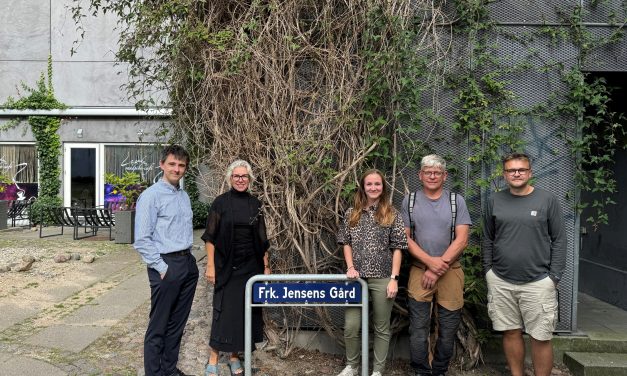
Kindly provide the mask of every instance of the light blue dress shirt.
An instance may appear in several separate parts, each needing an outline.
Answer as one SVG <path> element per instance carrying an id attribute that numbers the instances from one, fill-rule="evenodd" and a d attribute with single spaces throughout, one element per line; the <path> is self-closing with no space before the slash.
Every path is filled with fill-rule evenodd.
<path id="1" fill-rule="evenodd" d="M 136 207 L 135 230 L 135 241 L 133 246 L 140 254 L 144 262 L 150 267 L 163 274 L 167 271 L 168 266 L 160 255 L 188 249 L 192 246 L 193 240 L 192 212 L 190 199 L 186 192 L 179 188 L 173 186 L 164 180 L 160 180 L 143 192 L 138 199 Z"/>

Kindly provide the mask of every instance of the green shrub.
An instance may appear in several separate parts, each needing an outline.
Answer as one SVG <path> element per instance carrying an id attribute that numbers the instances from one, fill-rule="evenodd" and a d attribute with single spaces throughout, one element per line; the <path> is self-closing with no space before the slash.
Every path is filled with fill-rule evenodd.
<path id="1" fill-rule="evenodd" d="M 210 204 L 200 201 L 200 195 L 196 181 L 196 177 L 198 176 L 198 172 L 197 168 L 190 168 L 186 174 L 185 183 L 185 190 L 190 198 L 193 215 L 193 226 L 195 229 L 200 228 L 205 228 L 207 216 Z"/>
<path id="2" fill-rule="evenodd" d="M 206 225 L 207 215 L 210 205 L 210 204 L 205 203 L 198 200 L 192 200 L 191 203 L 193 214 L 193 228 L 204 228 Z"/>
<path id="3" fill-rule="evenodd" d="M 46 214 L 43 209 L 45 207 L 62 207 L 62 198 L 57 196 L 53 197 L 44 197 L 40 197 L 31 204 L 29 208 L 29 216 L 31 219 L 31 224 L 36 225 L 42 223 L 49 223 L 53 222 L 53 218 L 47 215 L 43 216 Z"/>

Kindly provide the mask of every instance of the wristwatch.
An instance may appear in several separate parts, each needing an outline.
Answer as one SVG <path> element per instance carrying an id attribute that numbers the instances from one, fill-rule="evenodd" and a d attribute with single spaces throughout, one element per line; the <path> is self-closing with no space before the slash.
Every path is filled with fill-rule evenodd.
<path id="1" fill-rule="evenodd" d="M 399 278 L 399 275 L 392 274 L 390 277 L 390 279 L 395 280 L 397 280 L 398 282 Z"/>

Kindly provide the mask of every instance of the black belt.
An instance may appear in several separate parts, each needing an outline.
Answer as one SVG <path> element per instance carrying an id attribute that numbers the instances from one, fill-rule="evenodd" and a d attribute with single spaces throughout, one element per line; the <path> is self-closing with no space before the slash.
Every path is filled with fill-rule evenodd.
<path id="1" fill-rule="evenodd" d="M 186 250 L 177 251 L 169 253 L 162 254 L 162 256 L 166 255 L 167 256 L 184 256 L 192 254 L 190 249 L 184 249 Z"/>

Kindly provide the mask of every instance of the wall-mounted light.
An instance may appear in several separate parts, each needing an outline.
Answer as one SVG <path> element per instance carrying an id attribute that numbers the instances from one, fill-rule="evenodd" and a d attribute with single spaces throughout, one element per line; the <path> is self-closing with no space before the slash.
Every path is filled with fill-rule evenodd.
<path id="1" fill-rule="evenodd" d="M 142 138 L 144 135 L 144 131 L 143 129 L 139 129 L 137 133 L 138 138 Z"/>
<path id="2" fill-rule="evenodd" d="M 84 129 L 80 128 L 76 130 L 76 135 L 78 138 L 82 138 L 83 136 L 83 130 Z"/>

